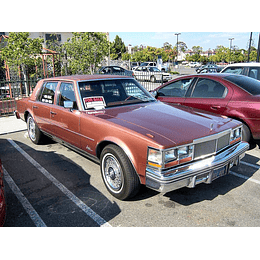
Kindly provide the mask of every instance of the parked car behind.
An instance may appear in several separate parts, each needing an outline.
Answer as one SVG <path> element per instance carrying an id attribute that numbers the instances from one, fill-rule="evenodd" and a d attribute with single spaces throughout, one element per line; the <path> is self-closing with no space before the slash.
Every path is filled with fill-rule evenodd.
<path id="1" fill-rule="evenodd" d="M 200 74 L 207 73 L 218 73 L 218 72 L 217 68 L 205 68 L 201 69 L 198 73 L 202 73 Z"/>
<path id="2" fill-rule="evenodd" d="M 243 75 L 259 80 L 260 80 L 260 63 L 254 62 L 250 63 L 239 63 L 231 64 L 225 67 L 221 72 L 222 73 L 230 73 L 234 74 Z"/>
<path id="3" fill-rule="evenodd" d="M 204 74 L 192 75 L 180 77 L 163 85 L 156 89 L 154 93 L 158 100 L 173 104 L 179 104 L 230 117 L 238 120 L 243 123 L 243 140 L 250 141 L 251 138 L 256 139 L 260 139 L 260 88 L 260 82 L 254 79 L 245 76 L 219 73 L 217 74 Z"/>
<path id="4" fill-rule="evenodd" d="M 4 190 L 3 173 L 3 169 L 1 159 L 0 160 L 0 226 L 1 228 L 4 224 L 6 213 L 6 209 L 5 194 Z"/>
<path id="5" fill-rule="evenodd" d="M 138 80 L 143 80 L 143 81 L 147 80 L 153 82 L 153 83 L 157 81 L 162 82 L 162 81 L 165 82 L 171 80 L 172 78 L 171 74 L 167 73 L 162 71 L 158 68 L 154 66 L 146 66 L 148 67 L 143 66 L 139 66 L 133 71 L 134 75 L 134 77 Z"/>
<path id="6" fill-rule="evenodd" d="M 154 67 L 158 65 L 157 64 L 156 62 L 144 62 L 140 64 L 140 66 L 144 66 L 145 67 L 150 66 Z"/>
<path id="7" fill-rule="evenodd" d="M 201 63 L 197 62 L 190 62 L 188 65 L 192 68 L 200 67 L 201 65 Z"/>
<path id="8" fill-rule="evenodd" d="M 214 69 L 218 72 L 219 72 L 224 68 L 219 66 L 218 66 L 214 64 L 209 63 L 207 64 L 202 66 L 196 69 L 197 74 L 198 73 L 202 73 L 200 72 L 204 69 Z"/>
<path id="9" fill-rule="evenodd" d="M 98 74 L 101 74 L 116 75 L 132 76 L 134 75 L 132 71 L 131 70 L 127 70 L 121 67 L 117 66 L 103 66 L 103 68 L 102 66 L 98 72 Z"/>
<path id="10" fill-rule="evenodd" d="M 32 142 L 39 144 L 45 134 L 99 163 L 102 177 L 107 190 L 118 199 L 126 199 L 135 195 L 138 191 L 141 184 L 161 192 L 166 192 L 183 187 L 194 187 L 201 182 L 210 183 L 217 178 L 228 173 L 230 167 L 237 165 L 248 148 L 248 144 L 241 141 L 242 126 L 238 121 L 213 115 L 199 113 L 188 108 L 170 106 L 158 101 L 134 79 L 130 77 L 103 75 L 79 75 L 75 76 L 67 76 L 40 80 L 30 97 L 17 102 L 16 116 L 27 122 L 28 134 Z"/>
<path id="11" fill-rule="evenodd" d="M 131 70 L 132 70 L 138 67 L 139 66 L 139 62 L 131 62 L 130 64 Z"/>

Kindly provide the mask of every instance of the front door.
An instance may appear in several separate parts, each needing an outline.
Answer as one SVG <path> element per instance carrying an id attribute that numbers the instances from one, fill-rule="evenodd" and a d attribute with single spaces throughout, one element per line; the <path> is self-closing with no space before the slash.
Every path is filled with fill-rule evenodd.
<path id="1" fill-rule="evenodd" d="M 80 138 L 79 134 L 80 120 L 81 113 L 78 109 L 77 101 L 76 101 L 74 88 L 73 83 L 69 82 L 62 82 L 58 90 L 56 104 L 52 107 L 50 112 L 54 135 L 68 143 L 80 148 Z M 64 108 L 64 101 L 73 101 L 73 108 Z"/>
<path id="2" fill-rule="evenodd" d="M 168 84 L 162 88 L 158 90 L 157 95 L 157 99 L 163 102 L 169 103 L 172 104 L 182 105 L 185 103 L 186 95 L 187 92 L 190 86 L 193 79 L 192 77 L 190 78 L 188 78 L 175 81 Z"/>

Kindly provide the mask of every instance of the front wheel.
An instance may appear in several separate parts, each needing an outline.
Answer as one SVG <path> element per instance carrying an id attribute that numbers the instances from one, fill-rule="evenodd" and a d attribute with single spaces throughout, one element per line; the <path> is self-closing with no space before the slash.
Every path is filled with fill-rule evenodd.
<path id="1" fill-rule="evenodd" d="M 115 197 L 121 200 L 125 200 L 130 198 L 136 195 L 139 190 L 140 186 L 139 179 L 130 161 L 122 149 L 115 145 L 111 144 L 104 148 L 101 154 L 101 165 L 100 163 L 102 177 L 105 185 L 108 191 Z"/>
<path id="2" fill-rule="evenodd" d="M 156 80 L 155 76 L 151 76 L 150 80 L 153 84 L 154 82 L 155 84 Z"/>
<path id="3" fill-rule="evenodd" d="M 32 116 L 30 114 L 27 119 L 27 126 L 28 134 L 30 139 L 33 143 L 38 144 L 42 141 L 43 135 L 42 133 L 35 122 Z"/>

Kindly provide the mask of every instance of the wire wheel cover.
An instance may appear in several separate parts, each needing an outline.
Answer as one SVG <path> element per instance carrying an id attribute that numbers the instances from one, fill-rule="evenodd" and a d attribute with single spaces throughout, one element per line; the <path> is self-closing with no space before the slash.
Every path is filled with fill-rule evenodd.
<path id="1" fill-rule="evenodd" d="M 113 154 L 109 153 L 107 153 L 104 157 L 102 163 L 102 173 L 106 184 L 109 189 L 116 193 L 120 192 L 123 186 L 124 181 L 123 178 L 122 168 L 121 168 L 120 164 L 117 159 Z"/>

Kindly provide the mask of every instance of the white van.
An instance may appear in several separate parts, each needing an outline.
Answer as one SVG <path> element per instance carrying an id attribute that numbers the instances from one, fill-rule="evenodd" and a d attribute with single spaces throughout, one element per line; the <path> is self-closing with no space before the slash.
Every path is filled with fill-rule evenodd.
<path id="1" fill-rule="evenodd" d="M 231 64 L 225 67 L 220 73 L 231 73 L 236 74 L 243 75 L 260 80 L 260 63 L 256 62 L 251 62 L 253 63 L 237 63 Z"/>

